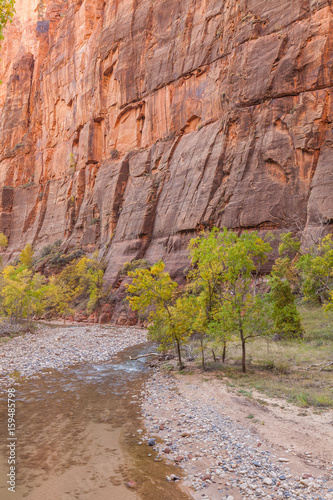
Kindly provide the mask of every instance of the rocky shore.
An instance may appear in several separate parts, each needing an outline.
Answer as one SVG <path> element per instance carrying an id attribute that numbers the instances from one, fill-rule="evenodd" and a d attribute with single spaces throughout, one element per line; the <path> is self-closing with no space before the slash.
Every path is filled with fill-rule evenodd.
<path id="1" fill-rule="evenodd" d="M 302 443 L 297 442 L 301 437 L 297 435 L 295 443 L 291 442 L 285 446 L 278 445 L 271 440 L 265 439 L 249 420 L 245 421 L 241 418 L 241 410 L 238 415 L 234 396 L 228 396 L 226 390 L 221 400 L 215 387 L 191 377 L 165 375 L 157 371 L 147 384 L 142 409 L 145 419 L 146 432 L 138 431 L 139 438 L 144 445 L 153 445 L 158 454 L 156 460 L 163 458 L 179 467 L 179 473 L 166 479 L 171 481 L 181 477 L 180 484 L 195 500 L 222 500 L 255 499 L 262 498 L 268 500 L 284 498 L 310 500 L 333 499 L 332 462 L 316 461 L 315 453 L 320 450 L 322 437 L 318 431 L 318 449 L 312 450 L 310 437 Z M 306 451 L 302 454 L 294 452 L 298 446 L 303 444 Z M 290 416 L 286 415 L 286 427 L 293 425 Z M 326 444 L 329 450 L 333 442 L 331 434 L 331 442 Z M 272 412 L 273 425 L 276 417 Z M 248 405 L 243 397 L 243 405 Z M 237 403 L 242 405 L 241 397 Z M 259 426 L 266 423 L 258 421 Z M 303 435 L 308 435 L 306 428 Z"/>
<path id="2" fill-rule="evenodd" d="M 54 369 L 62 370 L 71 365 L 82 362 L 96 362 L 105 361 L 118 352 L 128 347 L 147 341 L 146 330 L 133 328 L 102 326 L 45 326 L 39 325 L 35 333 L 29 333 L 9 339 L 5 338 L 0 339 L 0 390 L 16 383 L 21 378 L 39 377 L 41 372 Z"/>

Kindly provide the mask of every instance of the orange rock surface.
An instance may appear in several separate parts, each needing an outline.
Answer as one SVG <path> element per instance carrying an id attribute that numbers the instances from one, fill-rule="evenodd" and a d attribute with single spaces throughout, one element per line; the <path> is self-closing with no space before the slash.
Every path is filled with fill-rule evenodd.
<path id="1" fill-rule="evenodd" d="M 145 258 L 152 262 L 163 258 L 174 275 L 180 275 L 187 264 L 186 249 L 188 242 L 200 229 L 213 226 L 279 232 L 297 227 L 303 234 L 317 236 L 323 225 L 333 221 L 333 92 L 333 9 L 327 0 L 17 0 L 15 22 L 7 28 L 1 50 L 0 125 L 0 230 L 9 236 L 8 257 L 16 254 L 28 242 L 39 248 L 61 239 L 66 249 L 80 244 L 89 251 L 98 248 L 108 263 L 106 278 L 111 285 L 119 282 L 118 270 L 126 260 Z"/>

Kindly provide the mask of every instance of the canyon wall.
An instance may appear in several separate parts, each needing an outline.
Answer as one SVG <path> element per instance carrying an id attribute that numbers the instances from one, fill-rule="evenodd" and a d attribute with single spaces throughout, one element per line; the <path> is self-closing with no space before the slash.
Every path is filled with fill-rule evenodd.
<path id="1" fill-rule="evenodd" d="M 118 269 L 127 261 L 143 257 L 153 262 L 163 258 L 172 274 L 179 277 L 188 265 L 186 254 L 187 242 L 202 229 L 214 226 L 265 231 L 270 230 L 277 234 L 286 229 L 294 229 L 314 238 L 333 221 L 333 91 L 333 10 L 329 0 L 16 0 L 16 20 L 6 30 L 1 52 L 0 71 L 0 197 L 0 230 L 9 237 L 8 258 L 16 254 L 28 242 L 38 250 L 59 239 L 65 248 L 81 246 L 90 252 L 98 248 L 107 261 L 106 279 L 113 285 L 119 282 Z"/>

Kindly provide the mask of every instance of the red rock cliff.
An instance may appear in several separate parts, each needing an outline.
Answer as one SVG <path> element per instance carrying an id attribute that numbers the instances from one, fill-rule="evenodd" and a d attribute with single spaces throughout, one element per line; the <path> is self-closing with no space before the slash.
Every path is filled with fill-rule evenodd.
<path id="1" fill-rule="evenodd" d="M 322 224 L 333 222 L 333 93 L 333 10 L 328 0 L 16 0 L 17 15 L 15 21 L 7 30 L 1 53 L 0 120 L 0 229 L 10 237 L 7 255 L 13 255 L 29 242 L 40 248 L 60 238 L 68 247 L 82 245 L 89 249 L 99 248 L 108 261 L 107 278 L 111 283 L 116 281 L 119 268 L 125 261 L 144 257 L 151 261 L 163 258 L 174 274 L 186 267 L 186 243 L 199 229 L 213 225 L 276 231 L 297 226 L 305 233 L 317 234 Z"/>

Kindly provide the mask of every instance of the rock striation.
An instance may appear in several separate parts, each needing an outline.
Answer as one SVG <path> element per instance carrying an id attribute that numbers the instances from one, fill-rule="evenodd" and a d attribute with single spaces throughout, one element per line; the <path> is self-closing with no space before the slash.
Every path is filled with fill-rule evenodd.
<path id="1" fill-rule="evenodd" d="M 333 92 L 333 8 L 329 0 L 100 0 L 16 0 L 17 15 L 13 24 L 7 28 L 1 51 L 0 124 L 0 228 L 9 238 L 8 258 L 30 242 L 38 249 L 61 239 L 65 249 L 79 245 L 89 250 L 99 249 L 108 262 L 106 277 L 111 285 L 119 284 L 118 270 L 127 261 L 144 257 L 152 262 L 163 258 L 172 274 L 180 276 L 187 265 L 186 248 L 189 240 L 201 229 L 215 225 L 238 229 L 280 232 L 289 229 L 301 231 L 304 237 L 315 237 L 333 221 Z"/>

